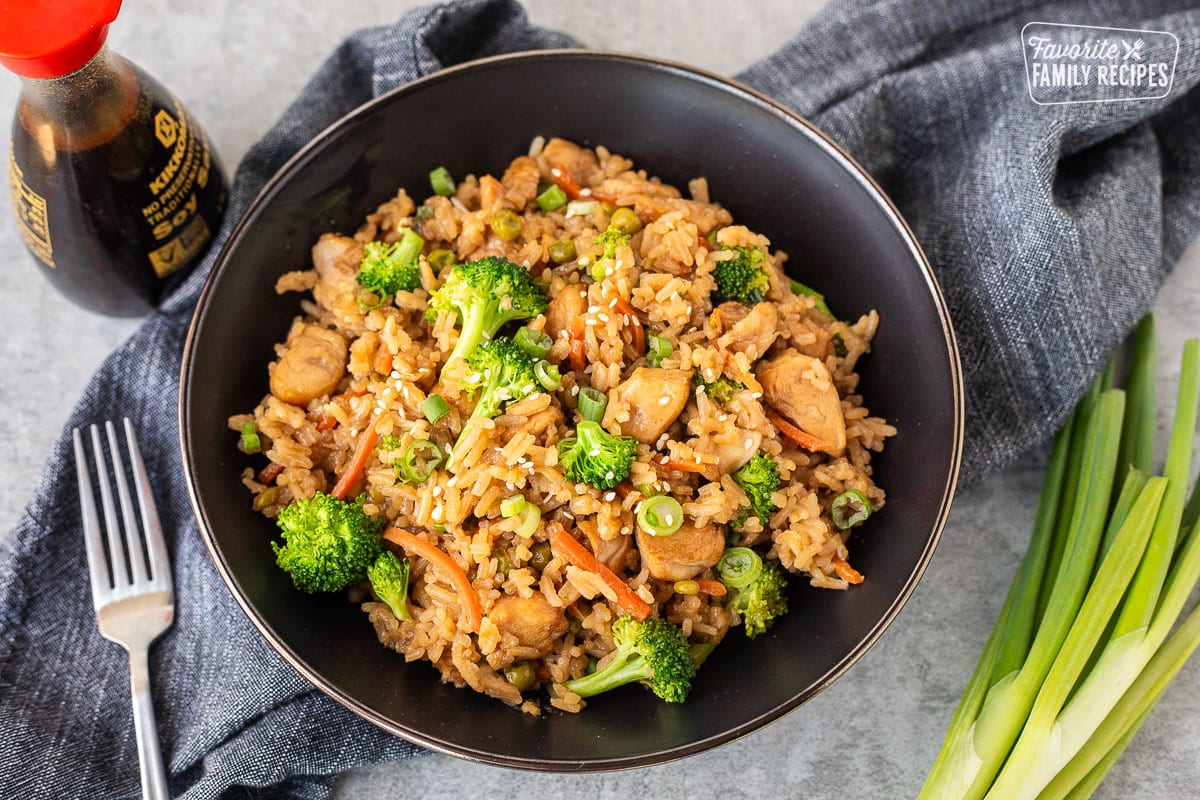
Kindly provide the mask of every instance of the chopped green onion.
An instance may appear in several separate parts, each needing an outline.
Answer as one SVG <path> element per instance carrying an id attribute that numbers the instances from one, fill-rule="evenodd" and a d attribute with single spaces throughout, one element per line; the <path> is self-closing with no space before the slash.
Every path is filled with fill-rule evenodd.
<path id="1" fill-rule="evenodd" d="M 537 196 L 536 201 L 540 209 L 544 212 L 550 212 L 559 209 L 568 202 L 568 198 L 564 190 L 556 184 L 552 184 Z"/>
<path id="2" fill-rule="evenodd" d="M 241 426 L 241 441 L 244 451 L 248 453 L 255 453 L 261 451 L 261 441 L 256 429 L 256 424 L 252 421 L 248 421 Z"/>
<path id="3" fill-rule="evenodd" d="M 664 359 L 670 356 L 673 352 L 673 347 L 670 341 L 664 337 L 653 335 L 647 337 L 647 361 L 651 367 L 658 367 Z"/>
<path id="4" fill-rule="evenodd" d="M 848 490 L 838 495 L 833 501 L 831 507 L 831 517 L 836 527 L 841 530 L 847 530 L 862 524 L 869 518 L 872 512 L 872 507 L 867 497 L 861 492 L 857 490 Z"/>
<path id="5" fill-rule="evenodd" d="M 422 402 L 420 407 L 422 412 L 431 425 L 435 425 L 451 410 L 446 400 L 440 394 L 431 394 Z"/>
<path id="6" fill-rule="evenodd" d="M 429 177 L 431 186 L 434 192 L 440 196 L 447 197 L 454 195 L 456 188 L 456 183 L 448 170 L 444 166 L 440 166 L 430 172 Z"/>
<path id="7" fill-rule="evenodd" d="M 398 464 L 401 475 L 406 481 L 419 484 L 425 482 L 444 460 L 444 454 L 436 444 L 429 440 L 418 440 L 411 443 L 404 451 Z"/>
<path id="8" fill-rule="evenodd" d="M 810 287 L 794 279 L 790 281 L 793 293 L 812 297 L 816 300 L 816 308 L 823 313 L 832 319 L 837 319 L 826 303 L 823 295 Z"/>
<path id="9" fill-rule="evenodd" d="M 527 499 L 522 495 L 518 494 L 508 497 L 501 501 L 500 510 L 502 517 L 508 518 L 519 514 L 527 506 Z"/>
<path id="10" fill-rule="evenodd" d="M 604 280 L 607 276 L 610 270 L 610 265 L 608 259 L 603 259 L 593 262 L 588 272 L 594 280 L 598 282 Z"/>
<path id="11" fill-rule="evenodd" d="M 840 333 L 835 333 L 829 338 L 832 345 L 835 355 L 839 357 L 845 357 L 849 353 L 844 340 Z"/>
<path id="12" fill-rule="evenodd" d="M 514 212 L 508 209 L 502 209 L 494 214 L 489 224 L 490 228 L 497 237 L 504 241 L 511 241 L 520 236 L 523 225 L 521 218 Z"/>
<path id="13" fill-rule="evenodd" d="M 402 264 L 410 264 L 416 262 L 426 242 L 421 236 L 411 229 L 406 229 L 392 257 L 396 261 Z"/>
<path id="14" fill-rule="evenodd" d="M 642 224 L 641 220 L 633 209 L 625 207 L 621 207 L 616 209 L 612 214 L 610 221 L 610 225 L 615 226 L 622 234 L 631 235 L 642 229 Z"/>
<path id="15" fill-rule="evenodd" d="M 387 296 L 368 290 L 364 290 L 358 294 L 356 300 L 361 312 L 366 313 L 375 310 L 383 306 Z"/>
<path id="16" fill-rule="evenodd" d="M 542 359 L 550 352 L 553 342 L 551 338 L 547 333 L 527 327 L 521 327 L 514 336 L 514 343 L 533 359 Z"/>
<path id="17" fill-rule="evenodd" d="M 439 271 L 456 263 L 457 259 L 453 251 L 448 249 L 434 249 L 428 256 L 428 262 L 433 269 Z"/>
<path id="18" fill-rule="evenodd" d="M 597 205 L 597 201 L 587 201 L 573 200 L 567 204 L 565 217 L 570 218 L 580 216 L 586 216 L 593 213 Z"/>
<path id="19" fill-rule="evenodd" d="M 554 242 L 549 249 L 550 259 L 557 264 L 564 264 L 574 260 L 577 255 L 575 243 L 569 239 L 562 239 Z"/>
<path id="20" fill-rule="evenodd" d="M 673 589 L 676 594 L 689 596 L 699 594 L 699 585 L 697 581 L 693 580 L 682 580 L 674 582 Z"/>
<path id="21" fill-rule="evenodd" d="M 496 572 L 505 577 L 513 568 L 513 564 L 506 550 L 502 547 L 498 547 L 493 550 L 491 555 L 497 561 Z"/>
<path id="22" fill-rule="evenodd" d="M 533 504 L 527 504 L 524 509 L 520 512 L 521 522 L 515 532 L 518 537 L 527 539 L 531 538 L 536 531 L 541 521 L 541 513 L 539 508 Z"/>
<path id="23" fill-rule="evenodd" d="M 608 398 L 606 394 L 592 387 L 583 387 L 580 391 L 578 397 L 578 411 L 584 419 L 599 423 L 603 418 L 607 406 Z"/>
<path id="24" fill-rule="evenodd" d="M 643 501 L 639 506 L 636 517 L 639 527 L 648 534 L 654 536 L 664 536 L 673 534 L 682 526 L 684 515 L 680 503 L 673 497 L 669 495 L 659 495 Z"/>
<path id="25" fill-rule="evenodd" d="M 717 570 L 721 581 L 731 588 L 739 589 L 748 586 L 757 580 L 763 569 L 763 562 L 761 556 L 751 549 L 744 547 L 731 547 L 725 550 L 717 564 Z"/>
<path id="26" fill-rule="evenodd" d="M 714 229 L 705 237 L 708 242 L 715 247 L 719 246 L 718 245 L 717 237 L 718 229 Z"/>
<path id="27" fill-rule="evenodd" d="M 534 375 L 540 385 L 547 391 L 556 391 L 562 387 L 562 381 L 558 366 L 550 363 L 544 360 L 540 360 L 534 363 Z"/>
<path id="28" fill-rule="evenodd" d="M 416 218 L 420 220 L 424 220 L 432 218 L 436 212 L 432 205 L 424 204 L 417 207 L 415 214 Z"/>

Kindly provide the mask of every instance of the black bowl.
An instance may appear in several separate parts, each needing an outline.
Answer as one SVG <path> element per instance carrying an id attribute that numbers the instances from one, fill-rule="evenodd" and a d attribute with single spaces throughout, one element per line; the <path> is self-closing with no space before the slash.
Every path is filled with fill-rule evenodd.
<path id="1" fill-rule="evenodd" d="M 962 424 L 960 370 L 951 324 L 932 270 L 896 209 L 862 170 L 817 129 L 773 102 L 728 80 L 670 63 L 609 53 L 558 51 L 495 58 L 440 72 L 367 103 L 318 136 L 267 184 L 226 243 L 199 302 L 183 357 L 180 420 L 183 461 L 202 536 L 234 597 L 273 647 L 315 686 L 368 720 L 406 739 L 446 753 L 505 766 L 561 771 L 614 769 L 662 762 L 706 749 L 751 732 L 804 703 L 849 668 L 893 620 L 927 565 L 949 510 L 960 459 Z M 687 703 L 667 706 L 637 686 L 592 701 L 583 713 L 530 717 L 491 699 L 442 684 L 428 663 L 408 663 L 379 645 L 364 615 L 341 595 L 310 597 L 297 592 L 272 560 L 273 524 L 252 511 L 238 475 L 250 461 L 236 450 L 225 419 L 253 408 L 267 391 L 267 365 L 298 309 L 297 295 L 275 296 L 272 286 L 281 272 L 309 267 L 309 249 L 323 231 L 354 231 L 366 214 L 404 185 L 416 196 L 428 187 L 428 170 L 439 163 L 457 175 L 500 171 L 539 134 L 606 146 L 675 186 L 706 175 L 713 198 L 790 255 L 793 275 L 825 292 L 830 305 L 848 319 L 877 307 L 882 321 L 873 351 L 862 364 L 862 391 L 871 410 L 900 428 L 875 466 L 890 502 L 850 546 L 866 582 L 845 592 L 815 590 L 796 579 L 790 591 L 791 613 L 754 642 L 735 630 L 700 671 Z"/>

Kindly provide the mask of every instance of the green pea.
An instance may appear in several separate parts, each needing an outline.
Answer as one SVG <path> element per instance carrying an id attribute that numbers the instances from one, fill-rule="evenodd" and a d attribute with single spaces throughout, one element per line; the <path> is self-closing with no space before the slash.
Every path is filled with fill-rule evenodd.
<path id="1" fill-rule="evenodd" d="M 511 241 L 519 237 L 522 229 L 522 220 L 514 211 L 504 209 L 495 213 L 490 222 L 490 228 L 499 238 L 505 241 Z"/>
<path id="2" fill-rule="evenodd" d="M 503 673 L 506 680 L 520 692 L 525 692 L 535 687 L 537 683 L 536 671 L 532 663 L 528 661 L 519 661 L 504 669 Z"/>
<path id="3" fill-rule="evenodd" d="M 573 241 L 568 239 L 563 239 L 555 242 L 550 246 L 550 256 L 552 261 L 557 264 L 563 264 L 575 260 L 577 254 L 575 245 Z"/>
<path id="4" fill-rule="evenodd" d="M 427 258 L 430 265 L 434 270 L 440 271 L 446 267 L 454 265 L 457 259 L 453 251 L 448 249 L 435 249 L 429 254 Z"/>
<path id="5" fill-rule="evenodd" d="M 529 565 L 540 573 L 549 564 L 553 557 L 551 546 L 548 541 L 542 541 L 535 544 L 531 549 L 531 556 L 529 560 Z"/>
<path id="6" fill-rule="evenodd" d="M 612 214 L 610 220 L 610 224 L 618 229 L 622 234 L 631 235 L 642 229 L 642 222 L 636 213 L 631 208 L 625 207 L 615 209 Z"/>
<path id="7" fill-rule="evenodd" d="M 499 575 L 506 576 L 514 568 L 506 550 L 502 548 L 496 548 L 492 553 L 492 557 L 496 559 L 497 564 L 496 571 Z"/>

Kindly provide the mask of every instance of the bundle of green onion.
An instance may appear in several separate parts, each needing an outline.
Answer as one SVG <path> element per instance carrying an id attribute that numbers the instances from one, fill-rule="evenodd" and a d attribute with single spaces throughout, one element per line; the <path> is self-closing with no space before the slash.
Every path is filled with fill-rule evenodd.
<path id="1" fill-rule="evenodd" d="M 1155 336 L 1152 318 L 1146 318 L 1136 331 L 1126 389 L 1112 388 L 1114 368 L 1111 364 L 1093 385 L 1055 441 L 1042 490 L 1030 544 L 919 798 L 954 800 L 1082 799 L 1090 796 L 1200 640 L 1200 605 L 1171 632 L 1200 576 L 1200 492 L 1185 503 L 1200 390 L 1200 342 L 1185 343 L 1174 421 L 1162 475 L 1151 478 L 1155 424 Z"/>

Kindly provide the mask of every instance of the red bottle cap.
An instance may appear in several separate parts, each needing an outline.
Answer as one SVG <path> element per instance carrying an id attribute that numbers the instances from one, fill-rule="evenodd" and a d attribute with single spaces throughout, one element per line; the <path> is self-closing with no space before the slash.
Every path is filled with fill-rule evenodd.
<path id="1" fill-rule="evenodd" d="M 116 18 L 121 4 L 120 0 L 0 0 L 0 64 L 18 75 L 41 79 L 62 76 L 79 69 L 97 53 L 105 41 L 109 24 Z"/>

